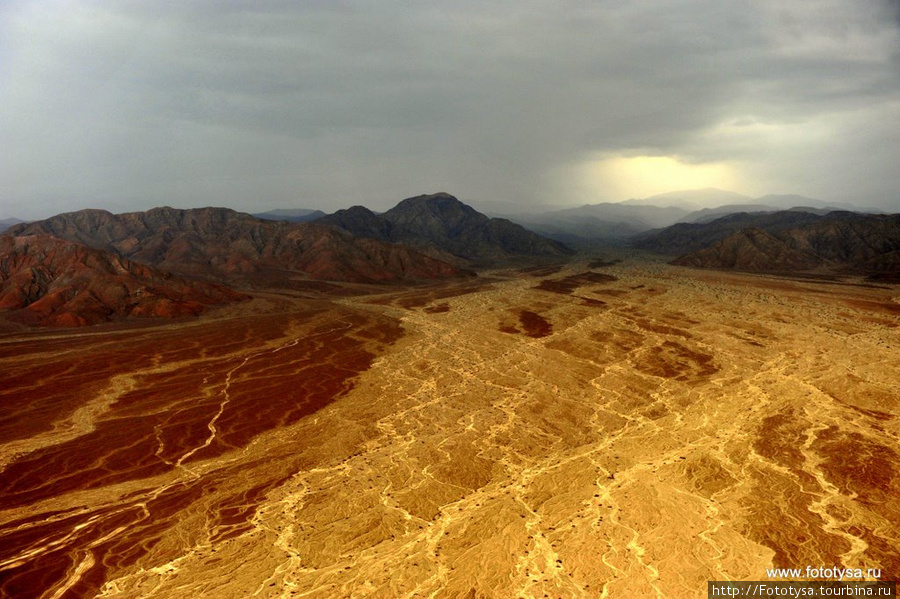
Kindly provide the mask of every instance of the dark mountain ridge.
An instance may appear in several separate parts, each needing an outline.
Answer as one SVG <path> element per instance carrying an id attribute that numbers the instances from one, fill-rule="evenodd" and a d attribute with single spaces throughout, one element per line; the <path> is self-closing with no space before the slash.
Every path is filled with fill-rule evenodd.
<path id="1" fill-rule="evenodd" d="M 758 221 L 769 227 L 744 227 L 702 248 L 675 259 L 672 264 L 711 268 L 721 268 L 761 272 L 790 272 L 816 270 L 852 275 L 862 275 L 884 280 L 900 280 L 900 214 L 888 215 L 871 215 L 840 211 L 833 211 L 823 216 L 809 215 L 793 226 L 788 225 L 789 215 L 784 220 L 772 219 Z M 722 223 L 713 221 L 717 234 L 723 232 Z M 776 213 L 782 215 L 795 213 Z"/>
<path id="2" fill-rule="evenodd" d="M 341 228 L 357 236 L 404 244 L 429 253 L 437 252 L 441 256 L 454 256 L 464 264 L 475 266 L 487 266 L 523 258 L 562 258 L 572 255 L 572 251 L 561 243 L 540 236 L 506 219 L 487 217 L 446 192 L 405 199 L 383 214 L 378 215 L 361 206 L 339 211 L 314 222 Z"/>
<path id="3" fill-rule="evenodd" d="M 346 232 L 316 224 L 263 220 L 225 208 L 178 209 L 164 207 L 142 212 L 114 214 L 101 210 L 84 210 L 10 228 L 8 235 L 48 234 L 110 252 L 168 271 L 199 278 L 210 278 L 233 284 L 254 275 L 285 276 L 305 274 L 318 279 L 359 282 L 378 282 L 408 279 L 426 279 L 461 276 L 466 274 L 456 267 L 419 253 L 410 248 L 367 239 L 357 239 Z"/>
<path id="4" fill-rule="evenodd" d="M 741 230 L 752 228 L 759 229 L 770 233 L 815 222 L 821 219 L 822 215 L 800 211 L 781 211 L 779 212 L 756 213 L 740 212 L 726 215 L 708 222 L 694 223 L 678 223 L 662 229 L 653 230 L 634 236 L 631 241 L 633 246 L 663 254 L 680 255 L 703 249 Z"/>

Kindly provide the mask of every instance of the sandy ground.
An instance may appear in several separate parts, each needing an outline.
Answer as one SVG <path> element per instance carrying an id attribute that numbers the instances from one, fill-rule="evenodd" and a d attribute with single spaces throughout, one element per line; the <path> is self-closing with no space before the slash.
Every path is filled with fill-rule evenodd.
<path id="1" fill-rule="evenodd" d="M 688 270 L 626 257 L 622 263 L 590 269 L 587 262 L 546 269 L 495 271 L 455 289 L 402 291 L 308 304 L 287 298 L 258 301 L 193 323 L 124 331 L 0 338 L 0 366 L 7 379 L 4 406 L 17 406 L 0 427 L 0 590 L 4 596 L 63 597 L 703 597 L 707 580 L 765 580 L 767 568 L 843 567 L 880 568 L 882 580 L 900 577 L 900 288 Z M 31 397 L 47 399 L 39 408 L 26 409 Z"/>

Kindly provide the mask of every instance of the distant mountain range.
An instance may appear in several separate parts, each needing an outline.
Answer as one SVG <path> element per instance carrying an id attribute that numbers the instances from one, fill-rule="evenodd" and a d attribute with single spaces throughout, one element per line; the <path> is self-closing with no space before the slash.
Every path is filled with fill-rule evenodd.
<path id="1" fill-rule="evenodd" d="M 692 211 L 699 211 L 705 209 L 713 209 L 733 205 L 755 205 L 764 206 L 769 210 L 785 210 L 797 207 L 841 209 L 855 211 L 868 211 L 843 202 L 828 202 L 794 194 L 770 194 L 755 198 L 734 192 L 713 188 L 700 189 L 675 191 L 656 195 L 641 199 L 634 199 L 621 202 L 627 205 L 634 205 L 668 207 L 677 207 Z"/>
<path id="2" fill-rule="evenodd" d="M 383 214 L 377 215 L 365 207 L 357 206 L 320 218 L 314 223 L 332 225 L 359 237 L 404 244 L 429 254 L 463 265 L 479 267 L 493 265 L 525 257 L 558 259 L 570 256 L 573 252 L 561 243 L 542 237 L 506 219 L 487 217 L 449 194 L 438 193 L 408 198 Z"/>
<path id="3" fill-rule="evenodd" d="M 291 222 L 309 222 L 327 215 L 323 211 L 315 209 L 276 209 L 265 212 L 252 214 L 257 218 L 268 220 L 277 220 Z"/>
<path id="4" fill-rule="evenodd" d="M 690 212 L 682 208 L 644 205 L 630 205 L 623 203 L 602 203 L 547 212 L 535 215 L 509 216 L 510 219 L 537 233 L 573 246 L 590 245 L 599 242 L 620 242 L 644 231 L 656 228 L 664 227 L 688 216 Z"/>
<path id="5" fill-rule="evenodd" d="M 620 202 L 625 205 L 640 206 L 675 207 L 683 209 L 689 212 L 707 208 L 713 208 L 725 205 L 747 203 L 751 202 L 751 197 L 734 192 L 713 188 L 690 190 L 679 190 L 655 195 L 640 199 L 632 199 Z"/>
<path id="6" fill-rule="evenodd" d="M 410 248 L 366 239 L 357 239 L 348 233 L 321 225 L 263 220 L 225 208 L 178 209 L 163 207 L 147 211 L 115 215 L 102 210 L 87 210 L 59 215 L 46 220 L 13 226 L 7 233 L 14 235 L 47 234 L 115 254 L 174 273 L 231 283 L 269 276 L 289 276 L 293 273 L 305 274 L 317 279 L 359 282 L 374 282 L 406 279 L 451 277 L 463 274 L 458 268 L 426 256 Z"/>
<path id="7" fill-rule="evenodd" d="M 830 203 L 798 195 L 770 195 L 754 198 L 733 192 L 710 188 L 706 189 L 679 191 L 615 203 L 607 202 L 572 208 L 515 214 L 508 214 L 507 218 L 535 232 L 577 247 L 608 244 L 622 244 L 632 237 L 651 230 L 662 228 L 678 223 L 709 222 L 723 216 L 740 212 L 755 213 L 789 210 L 821 214 L 834 210 L 866 211 L 843 203 Z"/>
<path id="8" fill-rule="evenodd" d="M 101 210 L 82 210 L 35 222 L 13 224 L 0 240 L 0 309 L 27 323 L 67 326 L 88 324 L 126 316 L 174 316 L 199 313 L 208 304 L 240 300 L 243 296 L 222 286 L 283 286 L 293 279 L 314 279 L 362 283 L 421 280 L 475 276 L 460 265 L 487 266 L 516 259 L 563 258 L 573 253 L 568 248 L 501 219 L 489 219 L 446 193 L 407 199 L 382 216 L 360 207 L 340 212 L 312 223 L 263 219 L 224 208 L 176 209 L 167 207 L 117 215 Z M 277 216 L 303 217 L 315 214 L 311 210 L 301 214 L 275 211 Z"/>
<path id="9" fill-rule="evenodd" d="M 21 223 L 25 221 L 15 218 L 5 218 L 0 221 L 0 232 L 2 232 L 14 225 Z"/>

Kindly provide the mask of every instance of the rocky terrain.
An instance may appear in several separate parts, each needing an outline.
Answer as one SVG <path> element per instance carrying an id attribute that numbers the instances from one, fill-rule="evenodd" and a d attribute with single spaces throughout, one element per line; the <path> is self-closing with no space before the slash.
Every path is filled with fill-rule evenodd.
<path id="1" fill-rule="evenodd" d="M 0 335 L 0 595 L 54 597 L 502 598 L 704 597 L 708 580 L 766 580 L 768 568 L 816 566 L 873 568 L 869 578 L 898 579 L 900 526 L 900 400 L 897 396 L 899 288 L 689 269 L 626 254 L 618 264 L 609 260 L 493 271 L 475 279 L 451 279 L 425 287 L 383 287 L 380 293 L 314 301 L 289 292 L 267 293 L 173 325 L 80 333 L 36 331 Z"/>
<path id="2" fill-rule="evenodd" d="M 784 241 L 758 228 L 747 228 L 734 233 L 712 246 L 675 259 L 672 263 L 684 266 L 730 269 L 758 272 L 779 272 L 813 270 L 822 264 L 822 260 L 813 253 L 792 248 Z"/>
<path id="3" fill-rule="evenodd" d="M 572 251 L 560 243 L 544 238 L 505 219 L 489 218 L 445 192 L 408 198 L 379 216 L 360 205 L 319 219 L 317 223 L 329 224 L 348 231 L 357 236 L 405 244 L 444 258 L 461 260 L 460 264 L 483 267 L 521 258 L 542 258 L 559 259 L 572 255 Z"/>
<path id="4" fill-rule="evenodd" d="M 744 228 L 712 245 L 677 258 L 673 263 L 688 266 L 762 272 L 790 272 L 816 270 L 870 276 L 882 279 L 900 279 L 900 215 L 863 215 L 845 212 L 832 212 L 801 225 L 785 228 L 783 219 L 767 231 L 757 228 Z M 723 223 L 715 221 L 712 228 L 718 232 L 722 230 Z M 734 219 L 726 219 L 726 226 L 731 226 Z M 791 218 L 794 213 L 777 213 Z"/>
<path id="5" fill-rule="evenodd" d="M 200 314 L 206 306 L 242 300 L 248 297 L 219 285 L 187 280 L 129 260 L 108 252 L 93 249 L 46 235 L 27 235 L 18 237 L 0 236 L 0 309 L 17 321 L 29 324 L 60 326 L 82 326 L 128 317 L 173 317 Z"/>
<path id="6" fill-rule="evenodd" d="M 195 277 L 211 278 L 232 284 L 267 276 L 287 277 L 302 275 L 325 280 L 375 282 L 465 276 L 469 274 L 447 263 L 424 255 L 408 247 L 367 239 L 358 239 L 346 232 L 315 224 L 264 220 L 223 208 L 207 208 L 184 210 L 163 207 L 147 211 L 115 215 L 101 210 L 87 210 L 59 215 L 45 220 L 11 227 L 7 234 L 18 235 L 48 234 L 116 254 L 167 271 Z"/>
<path id="7" fill-rule="evenodd" d="M 783 211 L 765 214 L 741 212 L 727 215 L 708 222 L 694 223 L 678 223 L 662 229 L 652 231 L 633 237 L 631 245 L 638 248 L 669 255 L 678 256 L 705 249 L 735 233 L 748 229 L 758 229 L 768 233 L 772 233 L 820 221 L 821 215 L 800 211 Z"/>

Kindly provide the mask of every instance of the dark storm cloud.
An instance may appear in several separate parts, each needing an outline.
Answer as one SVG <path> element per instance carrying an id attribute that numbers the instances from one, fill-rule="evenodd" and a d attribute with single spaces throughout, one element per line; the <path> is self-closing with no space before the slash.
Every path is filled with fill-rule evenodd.
<path id="1" fill-rule="evenodd" d="M 359 202 L 387 205 L 407 195 L 444 189 L 468 199 L 527 201 L 599 201 L 605 198 L 566 197 L 559 176 L 598 156 L 677 155 L 686 163 L 735 161 L 745 173 L 766 180 L 759 191 L 850 195 L 870 203 L 895 199 L 896 121 L 899 90 L 897 0 L 725 3 L 712 0 L 632 1 L 626 2 L 302 2 L 11 2 L 0 8 L 1 135 L 12 154 L 0 164 L 4 185 L 1 215 L 32 217 L 95 204 L 122 211 L 158 205 L 228 205 L 247 210 L 299 205 L 329 209 Z M 869 147 L 885 153 L 864 166 L 850 153 Z M 820 184 L 822 172 L 832 173 L 828 185 Z"/>

